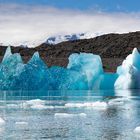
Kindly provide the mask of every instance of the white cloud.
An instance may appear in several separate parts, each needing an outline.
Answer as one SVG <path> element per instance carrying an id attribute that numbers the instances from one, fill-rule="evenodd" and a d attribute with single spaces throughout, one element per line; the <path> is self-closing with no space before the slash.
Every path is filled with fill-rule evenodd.
<path id="1" fill-rule="evenodd" d="M 46 40 L 46 38 L 52 35 L 59 34 L 63 34 L 87 32 L 103 32 L 107 33 L 112 32 L 125 32 L 136 31 L 140 30 L 140 13 L 112 13 L 96 12 L 93 10 L 87 11 L 83 11 L 63 9 L 57 9 L 52 7 L 40 6 L 35 6 L 17 5 L 13 4 L 9 5 L 2 5 L 1 3 L 0 8 L 0 42 L 6 44 L 11 44 L 15 45 L 22 44 L 30 44 L 35 43 L 35 45 L 41 43 Z"/>

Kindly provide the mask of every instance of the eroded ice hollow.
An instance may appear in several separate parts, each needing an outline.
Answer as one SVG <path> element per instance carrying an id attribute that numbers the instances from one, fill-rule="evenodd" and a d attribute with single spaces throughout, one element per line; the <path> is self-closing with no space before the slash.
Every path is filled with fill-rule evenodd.
<path id="1" fill-rule="evenodd" d="M 121 66 L 118 67 L 116 73 L 104 73 L 102 66 L 102 62 L 100 56 L 89 53 L 83 53 L 77 54 L 77 53 L 70 55 L 69 59 L 69 63 L 66 68 L 55 66 L 48 68 L 44 61 L 40 57 L 38 52 L 35 53 L 27 64 L 24 64 L 20 55 L 21 54 L 11 54 L 11 47 L 8 47 L 2 61 L 0 65 L 0 90 L 85 90 L 108 89 L 133 89 L 140 88 L 140 55 L 136 48 L 133 51 L 123 62 Z"/>

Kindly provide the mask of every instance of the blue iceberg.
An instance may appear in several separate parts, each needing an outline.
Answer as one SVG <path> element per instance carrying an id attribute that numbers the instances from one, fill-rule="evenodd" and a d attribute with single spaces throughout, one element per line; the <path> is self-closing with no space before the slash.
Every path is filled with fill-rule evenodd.
<path id="1" fill-rule="evenodd" d="M 66 69 L 61 67 L 54 66 L 50 68 L 49 67 L 49 71 L 51 75 L 49 82 L 50 80 L 50 88 L 54 90 L 88 90 L 88 83 L 86 78 L 85 75 L 82 74 L 76 71 Z"/>
<path id="2" fill-rule="evenodd" d="M 102 65 L 102 62 L 100 56 L 91 54 L 92 53 L 81 53 L 79 54 L 74 54 L 70 55 L 69 59 L 69 63 L 67 67 L 68 69 L 73 70 L 79 72 L 81 73 L 79 74 L 85 75 L 86 79 L 87 79 L 88 87 L 89 90 L 102 89 L 114 89 L 114 84 L 118 76 L 116 73 L 104 73 Z"/>
<path id="3" fill-rule="evenodd" d="M 103 71 L 101 59 L 98 55 L 94 55 L 90 53 L 86 54 L 88 53 L 81 53 L 79 54 L 72 54 L 69 58 L 69 63 L 67 67 L 70 70 L 76 71 L 82 75 L 84 75 L 86 77 L 88 85 L 88 89 L 90 90 L 97 87 L 97 85 L 96 85 L 98 80 L 101 74 L 102 76 L 103 72 Z"/>
<path id="4" fill-rule="evenodd" d="M 8 47 L 4 56 L 1 64 L 0 65 L 0 87 L 1 87 L 0 89 L 6 90 L 11 89 L 13 89 L 13 85 L 16 79 L 18 78 L 24 67 L 24 65 L 22 61 L 22 59 L 20 55 L 21 54 L 12 54 L 11 51 L 10 47 Z"/>
<path id="5" fill-rule="evenodd" d="M 103 71 L 102 62 L 100 56 L 89 53 L 83 53 L 77 54 L 77 53 L 70 55 L 68 64 L 66 68 L 56 66 L 48 67 L 40 57 L 38 52 L 35 52 L 34 54 L 27 64 L 24 64 L 21 57 L 19 53 L 12 54 L 10 46 L 6 51 L 2 61 L 0 65 L 0 89 L 3 90 L 42 90 L 40 91 L 49 90 L 80 90 L 113 89 L 135 89 L 140 88 L 140 55 L 136 47 L 131 54 L 123 61 L 122 65 L 118 67 L 116 73 L 106 73 Z"/>
<path id="6" fill-rule="evenodd" d="M 39 54 L 37 51 L 32 57 L 28 63 L 24 65 L 23 69 L 22 67 L 22 71 L 23 72 L 19 73 L 19 75 L 17 79 L 16 78 L 13 86 L 14 89 L 19 90 L 43 90 L 45 88 L 47 89 L 49 84 L 48 83 L 50 74 L 49 76 L 49 74 L 47 66 L 39 56 Z"/>

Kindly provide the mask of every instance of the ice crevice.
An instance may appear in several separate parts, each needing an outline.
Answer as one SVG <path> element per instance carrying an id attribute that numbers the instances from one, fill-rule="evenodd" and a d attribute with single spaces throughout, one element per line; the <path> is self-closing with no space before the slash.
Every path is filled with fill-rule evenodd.
<path id="1" fill-rule="evenodd" d="M 116 73 L 107 73 L 103 71 L 102 62 L 100 56 L 89 53 L 82 53 L 76 54 L 78 53 L 71 54 L 69 58 L 69 62 L 66 68 L 61 67 L 57 66 L 53 66 L 49 68 L 40 57 L 38 52 L 35 52 L 34 54 L 27 64 L 23 64 L 22 58 L 19 53 L 12 54 L 10 46 L 6 51 L 2 61 L 0 64 L 0 90 L 85 90 L 108 89 L 140 89 L 140 55 L 137 49 L 135 47 L 132 53 L 126 57 L 121 66 L 118 66 Z"/>

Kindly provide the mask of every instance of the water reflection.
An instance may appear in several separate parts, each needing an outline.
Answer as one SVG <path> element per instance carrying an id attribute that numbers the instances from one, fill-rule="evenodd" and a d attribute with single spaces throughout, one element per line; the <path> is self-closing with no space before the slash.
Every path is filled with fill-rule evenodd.
<path id="1" fill-rule="evenodd" d="M 43 92 L 31 91 L 33 92 L 10 91 L 6 92 L 6 91 L 1 92 L 0 97 L 0 118 L 2 118 L 6 121 L 4 126 L 0 126 L 0 139 L 32 139 L 77 139 L 93 139 L 110 140 L 115 139 L 132 140 L 138 139 L 136 135 L 133 132 L 134 128 L 140 125 L 140 105 L 139 90 L 109 91 L 49 91 Z M 59 118 L 55 117 L 56 113 L 60 113 Z M 81 114 L 87 115 L 84 118 Z"/>
<path id="2" fill-rule="evenodd" d="M 54 97 L 54 98 L 57 97 L 57 98 L 60 97 L 85 97 L 100 96 L 104 96 L 108 97 L 115 96 L 139 96 L 140 94 L 140 90 L 98 90 L 90 91 L 92 90 L 86 91 L 71 91 L 67 90 L 69 91 L 64 90 L 66 91 L 56 90 L 57 91 L 51 90 L 53 91 L 49 90 L 51 91 L 0 91 L 0 99 L 4 99 L 8 100 L 9 99 L 13 99 L 11 98 L 15 99 L 15 97 L 18 99 L 22 98 L 21 99 L 26 97 L 27 99 L 30 98 L 35 98 L 37 97 L 49 99 L 49 98 Z"/>

